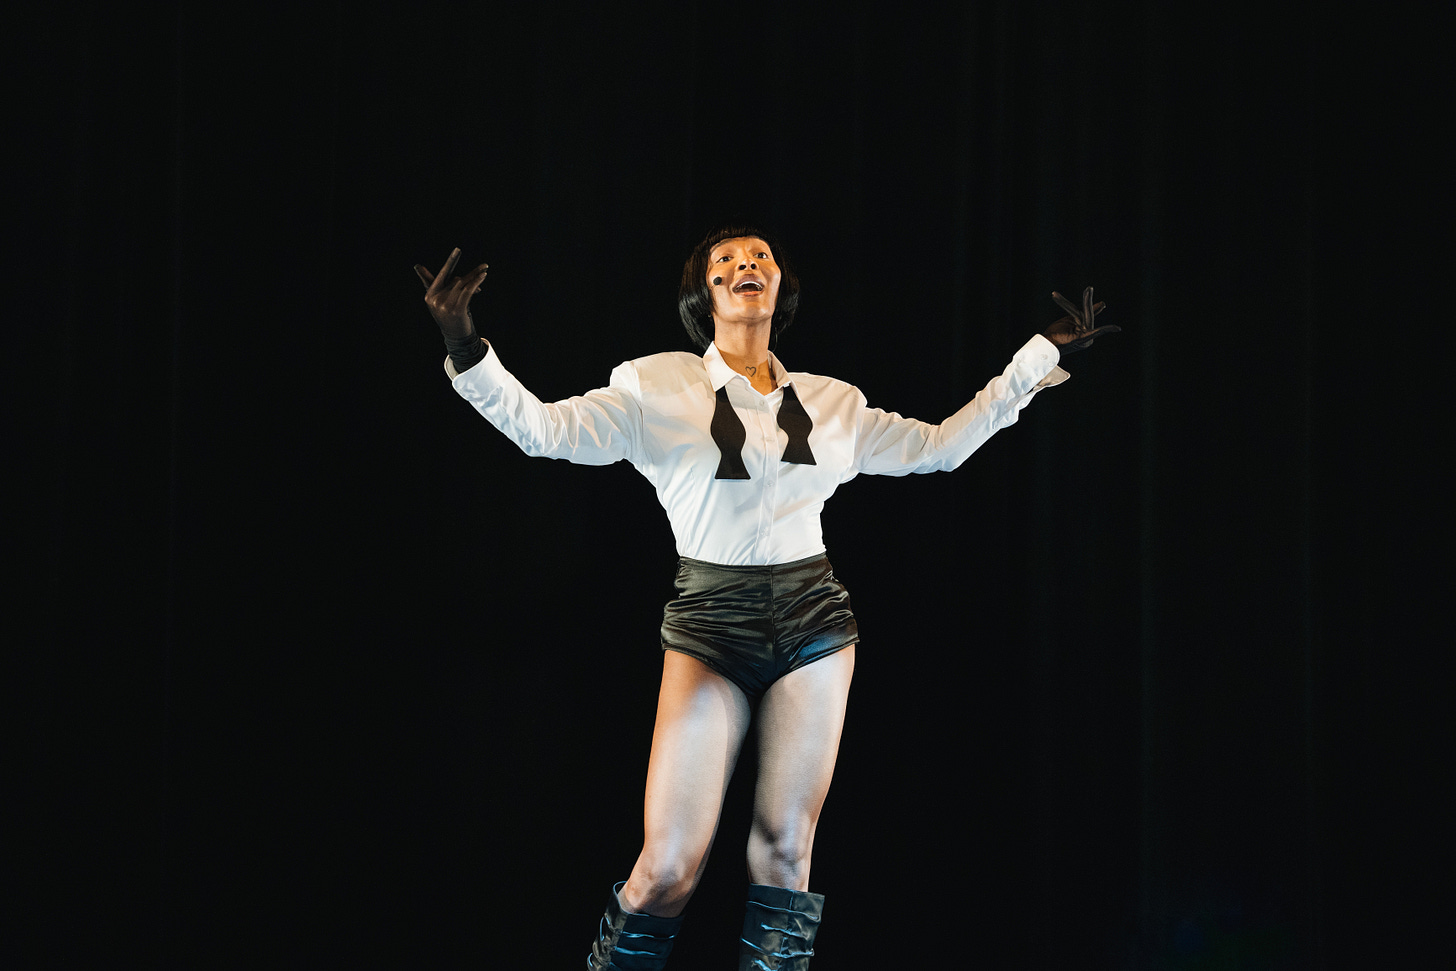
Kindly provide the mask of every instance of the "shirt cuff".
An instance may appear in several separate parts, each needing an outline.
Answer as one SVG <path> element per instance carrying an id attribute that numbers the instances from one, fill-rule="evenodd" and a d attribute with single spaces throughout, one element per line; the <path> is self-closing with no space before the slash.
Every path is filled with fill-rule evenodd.
<path id="1" fill-rule="evenodd" d="M 1037 391 L 1063 383 L 1070 378 L 1070 373 L 1058 366 L 1061 354 L 1056 344 L 1040 334 L 1035 334 L 1015 355 L 1039 370 L 1051 364 L 1032 390 Z"/>
<path id="2" fill-rule="evenodd" d="M 482 342 L 486 344 L 486 357 L 464 372 L 458 372 L 455 368 L 451 359 L 448 354 L 444 362 L 444 367 L 446 372 L 452 383 L 459 377 L 461 373 L 470 373 L 479 369 L 492 354 L 493 350 L 492 346 L 483 338 L 481 338 Z"/>

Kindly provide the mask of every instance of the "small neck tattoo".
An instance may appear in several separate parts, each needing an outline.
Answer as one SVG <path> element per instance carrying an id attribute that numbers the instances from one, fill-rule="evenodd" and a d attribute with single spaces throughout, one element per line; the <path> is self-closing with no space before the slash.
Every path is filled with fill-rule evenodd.
<path id="1" fill-rule="evenodd" d="M 745 366 L 745 372 L 750 376 L 756 376 L 758 368 L 755 366 Z"/>

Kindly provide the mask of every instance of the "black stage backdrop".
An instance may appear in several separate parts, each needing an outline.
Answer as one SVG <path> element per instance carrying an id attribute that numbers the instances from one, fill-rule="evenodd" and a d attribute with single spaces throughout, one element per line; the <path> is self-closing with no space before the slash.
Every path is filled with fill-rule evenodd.
<path id="1" fill-rule="evenodd" d="M 35 968 L 579 967 L 608 888 L 634 861 L 660 657 L 656 634 L 674 565 L 673 539 L 648 485 L 626 464 L 597 470 L 525 458 L 453 394 L 411 264 L 439 266 L 453 245 L 492 267 L 475 319 L 511 369 L 548 401 L 600 385 L 620 360 L 688 345 L 674 312 L 682 258 L 708 225 L 742 215 L 781 232 L 804 280 L 802 311 L 778 349 L 788 366 L 849 379 L 876 405 L 933 421 L 952 413 L 1058 312 L 1047 295 L 1095 284 L 1123 332 L 1066 361 L 1072 375 L 952 475 L 853 480 L 827 506 L 826 540 L 864 635 L 839 767 L 816 840 L 813 887 L 829 897 L 815 968 L 948 967 L 1171 969 L 1415 966 L 1420 939 L 1450 915 L 1421 877 L 1445 877 L 1450 853 L 1434 803 L 1449 751 L 1443 638 L 1420 627 L 1448 597 L 1449 496 L 1436 483 L 1445 440 L 1432 422 L 1453 248 L 1442 222 L 1451 118 L 1430 100 L 1449 73 L 1424 24 L 1326 7 L 991 2 L 893 10 L 881 5 L 387 4 L 367 1 L 274 12 L 234 2 L 27 13 L 10 35 L 14 279 L 9 324 L 12 598 L 14 838 L 6 841 L 18 894 L 4 937 Z M 743 890 L 751 758 L 740 770 L 674 966 L 730 967 Z"/>

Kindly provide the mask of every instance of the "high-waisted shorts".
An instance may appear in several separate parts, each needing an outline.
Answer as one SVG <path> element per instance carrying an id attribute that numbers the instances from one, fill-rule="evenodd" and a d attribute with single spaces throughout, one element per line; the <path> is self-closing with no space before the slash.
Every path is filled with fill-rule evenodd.
<path id="1" fill-rule="evenodd" d="M 666 605 L 661 633 L 663 648 L 695 657 L 740 687 L 754 704 L 774 681 L 797 668 L 858 642 L 858 632 L 846 588 L 836 579 L 828 559 L 823 554 L 790 563 L 759 566 L 728 566 L 681 557 L 676 578 L 677 598 Z"/>

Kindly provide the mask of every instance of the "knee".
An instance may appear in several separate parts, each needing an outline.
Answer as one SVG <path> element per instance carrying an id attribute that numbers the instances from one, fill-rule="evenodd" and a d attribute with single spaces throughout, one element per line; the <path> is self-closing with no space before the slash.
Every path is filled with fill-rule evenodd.
<path id="1" fill-rule="evenodd" d="M 748 858 L 750 877 L 754 883 L 803 891 L 807 888 L 809 865 L 812 846 L 813 828 L 808 821 L 776 826 L 757 819 L 750 834 Z"/>
<path id="2" fill-rule="evenodd" d="M 695 888 L 700 867 L 698 860 L 691 860 L 679 854 L 662 854 L 644 850 L 633 869 L 631 877 L 621 893 L 622 902 L 629 910 L 661 916 L 676 916 Z"/>

